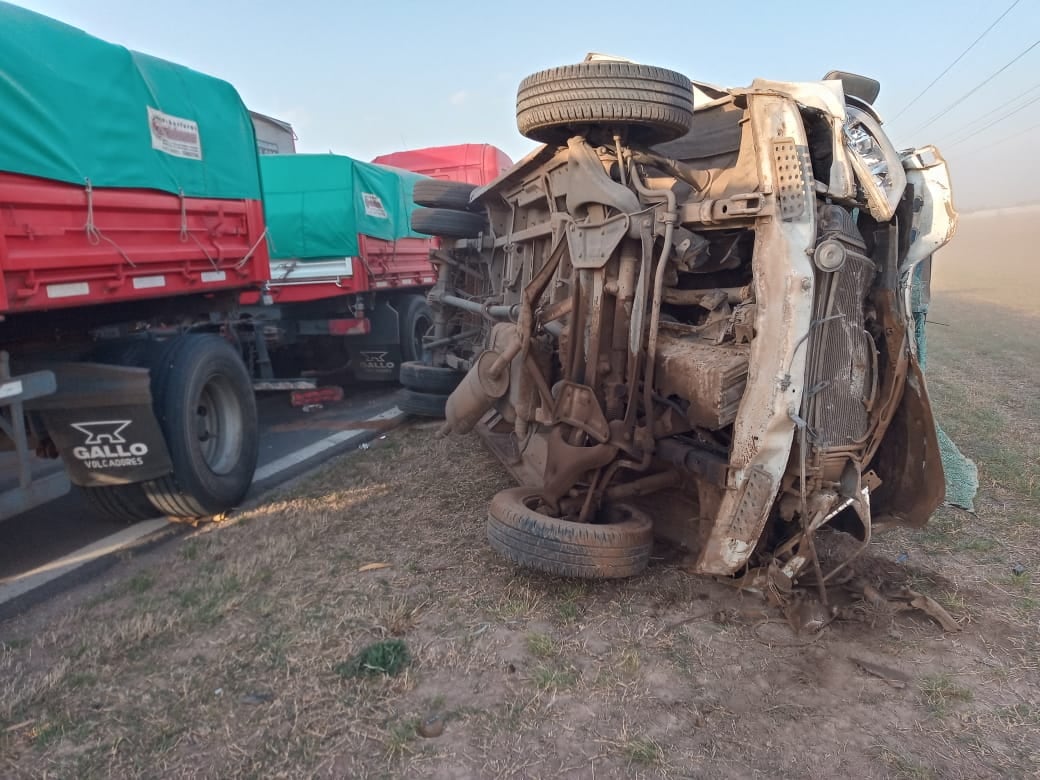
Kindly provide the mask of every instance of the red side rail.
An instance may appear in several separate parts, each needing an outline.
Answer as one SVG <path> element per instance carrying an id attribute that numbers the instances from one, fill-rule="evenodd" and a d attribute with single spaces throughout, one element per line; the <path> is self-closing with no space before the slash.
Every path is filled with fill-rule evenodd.
<path id="1" fill-rule="evenodd" d="M 0 172 L 0 313 L 71 307 L 254 287 L 268 279 L 269 261 L 264 232 L 263 209 L 261 201 L 188 198 L 152 190 L 98 189 L 88 192 L 87 187 Z"/>
<path id="2" fill-rule="evenodd" d="M 280 261 L 274 261 L 269 292 L 275 303 L 285 304 L 305 302 L 369 292 L 431 287 L 436 281 L 436 270 L 429 260 L 430 249 L 438 245 L 439 239 L 406 238 L 393 242 L 363 236 L 359 236 L 360 256 L 351 259 L 351 272 L 349 276 L 330 273 L 322 278 L 301 279 L 298 274 L 283 278 L 278 267 Z M 239 298 L 243 305 L 255 305 L 259 303 L 259 292 L 246 290 Z M 296 270 L 316 267 L 315 261 L 297 261 Z"/>
<path id="3" fill-rule="evenodd" d="M 367 265 L 371 272 L 371 289 L 392 289 L 406 287 L 432 286 L 436 281 L 436 270 L 429 260 L 430 251 L 439 245 L 439 239 L 404 238 L 394 242 L 385 241 L 360 235 L 361 251 Z"/>

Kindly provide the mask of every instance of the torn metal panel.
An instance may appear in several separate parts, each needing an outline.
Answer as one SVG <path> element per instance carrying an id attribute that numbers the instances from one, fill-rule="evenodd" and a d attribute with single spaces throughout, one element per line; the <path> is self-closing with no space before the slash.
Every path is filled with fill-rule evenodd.
<path id="1" fill-rule="evenodd" d="M 733 485 L 725 495 L 695 567 L 702 573 L 731 574 L 744 565 L 758 540 L 773 501 L 760 501 L 753 510 L 746 506 L 744 483 L 755 473 L 755 495 L 775 494 L 788 463 L 804 387 L 806 352 L 804 348 L 813 310 L 814 275 L 809 253 L 816 239 L 816 209 L 806 209 L 799 218 L 786 221 L 770 220 L 757 224 L 753 263 L 756 306 L 755 338 L 751 344 L 747 386 L 734 427 L 730 458 Z M 748 95 L 751 124 L 761 149 L 770 149 L 770 139 L 789 136 L 797 147 L 808 142 L 794 103 L 769 94 Z M 761 179 L 774 193 L 777 188 L 773 160 L 764 154 L 759 161 Z"/>
<path id="2" fill-rule="evenodd" d="M 912 227 L 913 239 L 902 264 L 902 271 L 908 272 L 952 239 L 956 231 L 958 218 L 954 208 L 952 187 L 947 164 L 937 149 L 932 145 L 902 153 L 902 163 L 908 183 L 913 189 L 913 218 Z"/>

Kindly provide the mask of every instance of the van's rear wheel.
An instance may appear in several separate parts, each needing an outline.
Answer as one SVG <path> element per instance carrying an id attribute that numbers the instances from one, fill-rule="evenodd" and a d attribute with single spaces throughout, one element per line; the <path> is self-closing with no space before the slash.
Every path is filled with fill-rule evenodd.
<path id="1" fill-rule="evenodd" d="M 416 416 L 443 419 L 446 414 L 446 403 L 449 395 L 443 394 L 421 392 L 405 388 L 399 397 L 397 406 L 404 413 Z"/>
<path id="2" fill-rule="evenodd" d="M 400 383 L 406 388 L 424 393 L 447 395 L 454 391 L 466 374 L 450 368 L 426 365 L 420 362 L 404 362 L 400 368 Z"/>
<path id="3" fill-rule="evenodd" d="M 430 208 L 439 208 L 464 211 L 470 209 L 470 197 L 476 186 L 465 183 L 445 180 L 430 179 L 417 181 L 413 189 L 413 201 L 418 205 Z"/>
<path id="4" fill-rule="evenodd" d="M 198 517 L 218 514 L 233 507 L 243 499 L 251 484 L 258 456 L 259 440 L 255 400 L 249 375 L 237 352 L 221 337 L 211 334 L 192 334 L 179 337 L 152 370 L 152 388 L 154 408 L 165 438 L 173 466 L 173 474 L 143 484 L 144 490 L 153 505 L 166 514 L 183 517 Z"/>
<path id="5" fill-rule="evenodd" d="M 421 234 L 451 238 L 476 238 L 486 229 L 487 225 L 484 216 L 475 213 L 441 208 L 417 208 L 411 215 L 410 224 L 413 231 Z"/>

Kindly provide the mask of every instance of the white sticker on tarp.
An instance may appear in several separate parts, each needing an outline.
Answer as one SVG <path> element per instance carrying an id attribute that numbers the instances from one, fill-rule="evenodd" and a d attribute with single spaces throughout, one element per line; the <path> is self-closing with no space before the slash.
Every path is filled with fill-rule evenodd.
<path id="1" fill-rule="evenodd" d="M 364 205 L 365 212 L 368 216 L 381 219 L 388 219 L 388 215 L 381 200 L 375 193 L 361 193 Z"/>
<path id="2" fill-rule="evenodd" d="M 226 281 L 226 272 L 222 271 L 210 271 L 202 272 L 201 277 L 202 282 L 206 283 L 221 282 Z"/>
<path id="3" fill-rule="evenodd" d="M 0 399 L 3 399 L 21 394 L 24 386 L 20 380 L 0 384 Z"/>
<path id="4" fill-rule="evenodd" d="M 202 160 L 201 142 L 197 122 L 165 113 L 147 106 L 149 127 L 151 135 L 152 148 L 174 156 L 190 159 Z"/>
<path id="5" fill-rule="evenodd" d="M 164 275 L 136 277 L 133 280 L 133 287 L 136 289 L 148 289 L 166 286 L 166 279 Z"/>

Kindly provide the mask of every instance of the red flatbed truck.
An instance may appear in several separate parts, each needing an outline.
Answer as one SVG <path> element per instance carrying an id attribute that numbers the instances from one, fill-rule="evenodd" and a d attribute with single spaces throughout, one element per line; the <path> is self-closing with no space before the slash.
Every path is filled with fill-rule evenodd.
<path id="1" fill-rule="evenodd" d="M 336 387 L 325 388 L 331 395 L 306 392 L 317 385 L 316 375 L 346 372 L 359 381 L 395 381 L 401 363 L 422 359 L 422 339 L 432 328 L 432 317 L 425 299 L 438 273 L 429 256 L 439 245 L 439 239 L 408 232 L 407 236 L 390 240 L 358 232 L 355 245 L 335 256 L 326 256 L 326 250 L 315 251 L 313 256 L 282 256 L 272 248 L 271 277 L 262 290 L 243 293 L 244 315 L 261 323 L 272 362 L 264 366 L 255 386 L 260 390 L 304 390 L 293 395 L 302 403 L 336 396 Z M 375 165 L 473 187 L 486 184 L 512 164 L 504 152 L 489 144 L 462 144 L 396 152 L 375 158 L 371 164 L 355 163 L 362 181 Z M 279 188 L 266 182 L 277 174 L 295 181 L 294 165 L 343 163 L 346 157 L 296 155 L 278 160 L 264 158 L 265 187 Z M 415 177 L 401 176 L 404 218 L 413 210 L 411 185 Z M 362 184 L 354 188 L 354 200 L 345 203 L 347 210 L 363 207 L 362 197 L 370 197 Z M 366 216 L 343 212 L 339 224 L 353 224 Z M 277 220 L 272 220 L 272 247 L 278 248 Z M 269 214 L 279 209 L 273 197 L 267 197 Z M 290 227 L 297 231 L 308 229 L 303 223 L 292 222 Z M 343 177 L 335 170 L 328 175 L 336 183 Z M 298 185 L 305 196 L 307 185 Z"/>
<path id="2" fill-rule="evenodd" d="M 0 520 L 50 500 L 76 485 L 103 512 L 132 520 L 159 514 L 194 516 L 214 514 L 237 504 L 251 484 L 258 451 L 256 410 L 246 358 L 252 354 L 249 331 L 232 323 L 242 290 L 260 287 L 270 276 L 255 138 L 248 113 L 233 87 L 217 79 L 95 39 L 79 30 L 0 2 L 0 108 L 5 120 L 0 132 L 0 465 Z M 63 460 L 63 470 L 41 469 L 35 455 Z"/>
<path id="3" fill-rule="evenodd" d="M 249 113 L 230 84 L 109 44 L 46 17 L 0 2 L 0 107 L 7 121 L 0 133 L 0 521 L 64 494 L 73 483 L 101 513 L 132 520 L 163 514 L 194 517 L 225 512 L 245 496 L 255 469 L 259 438 L 253 389 L 284 388 L 271 366 L 290 354 L 301 369 L 317 375 L 345 356 L 356 378 L 393 380 L 402 359 L 416 359 L 430 319 L 424 295 L 436 278 L 429 257 L 436 240 L 387 233 L 388 241 L 356 233 L 357 251 L 339 256 L 271 258 L 255 130 Z M 396 153 L 377 160 L 482 185 L 510 163 L 500 151 L 483 144 Z M 40 468 L 41 458 L 62 460 L 63 469 Z M 315 387 L 314 378 L 287 383 L 289 387 Z"/>

